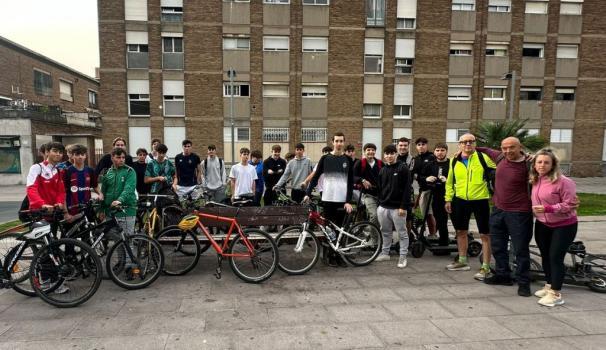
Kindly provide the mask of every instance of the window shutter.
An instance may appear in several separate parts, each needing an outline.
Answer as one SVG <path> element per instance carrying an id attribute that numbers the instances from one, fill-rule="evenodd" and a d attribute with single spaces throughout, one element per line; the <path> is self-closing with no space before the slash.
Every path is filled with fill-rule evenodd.
<path id="1" fill-rule="evenodd" d="M 168 96 L 184 96 L 184 81 L 180 80 L 164 80 L 163 83 L 163 95 Z"/>
<path id="2" fill-rule="evenodd" d="M 186 137 L 186 132 L 185 127 L 164 127 L 164 144 L 168 147 L 167 157 L 173 158 L 181 152 L 182 146 L 182 142 Z"/>
<path id="3" fill-rule="evenodd" d="M 578 46 L 574 45 L 558 45 L 557 48 L 557 58 L 571 58 L 575 59 L 578 58 Z"/>
<path id="4" fill-rule="evenodd" d="M 461 43 L 451 43 L 450 46 L 450 50 L 473 50 L 473 44 Z"/>
<path id="5" fill-rule="evenodd" d="M 125 4 L 125 20 L 142 21 L 147 21 L 148 18 L 147 13 L 147 0 L 125 0 L 124 4 Z"/>
<path id="6" fill-rule="evenodd" d="M 303 40 L 302 45 L 303 51 L 327 51 L 328 49 L 328 38 L 319 38 L 303 37 Z"/>
<path id="7" fill-rule="evenodd" d="M 383 104 L 383 84 L 364 84 L 364 90 L 363 103 L 368 104 Z"/>
<path id="8" fill-rule="evenodd" d="M 398 0 L 397 3 L 397 18 L 416 18 L 417 6 L 417 0 Z"/>
<path id="9" fill-rule="evenodd" d="M 382 39 L 365 39 L 365 54 L 372 55 L 383 55 L 383 50 L 384 40 Z"/>
<path id="10" fill-rule="evenodd" d="M 288 50 L 289 48 L 289 41 L 288 37 L 264 37 L 264 49 L 279 50 Z"/>
<path id="11" fill-rule="evenodd" d="M 506 6 L 510 7 L 511 5 L 511 0 L 489 0 L 489 5 L 492 6 Z"/>
<path id="12" fill-rule="evenodd" d="M 161 7 L 183 7 L 183 0 L 161 0 Z"/>
<path id="13" fill-rule="evenodd" d="M 151 131 L 150 127 L 129 127 L 129 138 L 128 142 L 129 148 L 129 153 L 136 156 L 136 150 L 139 148 L 144 148 L 149 149 L 151 140 Z"/>
<path id="14" fill-rule="evenodd" d="M 128 94 L 149 94 L 149 80 L 128 80 L 127 83 L 127 90 Z"/>
<path id="15" fill-rule="evenodd" d="M 148 32 L 138 31 L 126 31 L 126 44 L 143 44 L 147 45 L 148 43 Z"/>
<path id="16" fill-rule="evenodd" d="M 544 2 L 526 2 L 526 4 L 525 13 L 534 14 L 545 14 L 547 13 L 547 9 L 548 3 Z"/>
<path id="17" fill-rule="evenodd" d="M 414 58 L 415 56 L 415 40 L 413 39 L 396 39 L 396 53 L 395 57 L 398 58 Z"/>
<path id="18" fill-rule="evenodd" d="M 394 84 L 394 105 L 413 105 L 413 84 Z"/>

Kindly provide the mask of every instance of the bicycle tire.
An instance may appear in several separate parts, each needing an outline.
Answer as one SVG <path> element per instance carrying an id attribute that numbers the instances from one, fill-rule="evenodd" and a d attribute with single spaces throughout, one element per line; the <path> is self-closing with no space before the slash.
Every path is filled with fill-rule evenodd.
<path id="1" fill-rule="evenodd" d="M 30 297 L 36 297 L 36 292 L 31 286 L 29 279 L 29 273 L 32 261 L 38 250 L 38 247 L 28 242 L 26 247 L 17 258 L 13 267 L 8 266 L 17 252 L 17 246 L 13 247 L 8 253 L 5 258 L 4 266 L 2 267 L 5 275 L 11 283 L 12 289 L 23 295 Z"/>
<path id="2" fill-rule="evenodd" d="M 14 246 L 18 244 L 17 238 L 21 236 L 21 234 L 15 233 L 8 233 L 6 234 L 0 235 L 0 267 L 4 266 L 5 257 Z"/>
<path id="3" fill-rule="evenodd" d="M 123 240 L 119 240 L 109 250 L 106 261 L 106 271 L 113 282 L 124 289 L 133 290 L 145 288 L 155 281 L 159 276 L 162 271 L 164 263 L 164 257 L 161 246 L 153 239 L 145 235 L 132 235 L 127 237 L 128 243 Z M 137 267 L 127 256 L 126 244 L 131 244 L 131 248 L 136 258 L 143 259 Z M 139 276 L 136 278 L 131 278 L 134 276 Z M 142 280 L 140 283 L 136 279 Z"/>
<path id="4" fill-rule="evenodd" d="M 275 239 L 279 255 L 278 268 L 282 271 L 290 275 L 300 275 L 304 274 L 314 267 L 318 260 L 320 255 L 320 244 L 319 240 L 314 233 L 308 234 L 300 252 L 296 252 L 295 249 L 303 229 L 302 225 L 296 225 L 285 228 L 279 232 Z"/>
<path id="5" fill-rule="evenodd" d="M 356 237 L 357 239 L 347 236 L 342 237 L 343 244 L 339 250 L 344 259 L 355 266 L 364 266 L 369 264 L 376 259 L 382 248 L 382 234 L 377 226 L 369 222 L 362 222 L 354 225 L 348 233 Z M 362 246 L 360 240 L 367 243 Z M 341 251 L 342 249 L 346 249 L 351 248 L 346 251 Z M 357 255 L 362 258 L 358 260 Z"/>
<path id="6" fill-rule="evenodd" d="M 31 286 L 42 300 L 51 305 L 61 308 L 68 308 L 80 305 L 88 300 L 95 294 L 99 287 L 103 276 L 102 262 L 93 249 L 85 243 L 75 239 L 65 238 L 54 241 L 38 250 L 30 267 L 30 276 Z M 41 289 L 40 279 L 43 272 L 55 275 L 54 288 Z M 81 284 L 84 286 L 82 295 L 74 298 L 76 286 Z M 56 292 L 57 288 L 65 284 L 68 291 L 60 294 Z M 53 265 L 55 261 L 60 261 L 60 266 Z M 78 277 L 81 277 L 82 283 L 78 283 Z M 49 255 L 53 252 L 54 259 Z"/>
<path id="7" fill-rule="evenodd" d="M 244 233 L 253 246 L 254 254 L 252 257 L 239 257 L 229 256 L 229 263 L 234 274 L 244 281 L 250 283 L 259 283 L 264 281 L 271 277 L 277 268 L 279 257 L 278 249 L 274 240 L 267 232 L 258 229 L 250 228 L 243 231 Z M 229 251 L 230 254 L 250 254 L 248 248 L 242 239 L 242 235 L 237 235 L 230 244 Z M 255 271 L 260 273 L 254 274 Z"/>
<path id="8" fill-rule="evenodd" d="M 172 227 L 161 231 L 156 240 L 161 246 L 164 256 L 164 265 L 163 272 L 168 275 L 182 275 L 186 274 L 196 267 L 200 257 L 200 244 L 196 235 L 191 231 L 184 231 L 173 225 Z"/>
<path id="9" fill-rule="evenodd" d="M 198 237 L 198 241 L 200 246 L 200 255 L 201 255 L 205 252 L 211 247 L 211 243 L 207 240 L 201 241 Z M 166 230 L 171 229 L 178 229 L 178 225 L 172 225 L 167 227 L 162 231 Z M 195 233 L 202 231 L 198 228 L 194 233 L 197 237 L 199 236 Z M 188 254 L 188 252 L 184 250 L 183 254 Z M 191 252 L 191 256 L 195 253 Z"/>

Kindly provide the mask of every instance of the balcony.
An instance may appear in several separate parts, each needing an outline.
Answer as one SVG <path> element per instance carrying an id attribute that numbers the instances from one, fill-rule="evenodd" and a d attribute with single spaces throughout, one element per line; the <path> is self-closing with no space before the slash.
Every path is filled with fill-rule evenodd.
<path id="1" fill-rule="evenodd" d="M 183 53 L 163 53 L 163 57 L 162 68 L 166 70 L 183 70 L 184 66 L 184 60 Z"/>
<path id="2" fill-rule="evenodd" d="M 132 69 L 147 69 L 149 66 L 149 60 L 148 58 L 149 56 L 147 52 L 127 52 L 127 68 Z"/>

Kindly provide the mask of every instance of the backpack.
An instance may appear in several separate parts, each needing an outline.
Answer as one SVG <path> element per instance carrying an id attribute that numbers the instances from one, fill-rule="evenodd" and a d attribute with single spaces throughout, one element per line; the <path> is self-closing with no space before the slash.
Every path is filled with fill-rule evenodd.
<path id="1" fill-rule="evenodd" d="M 488 167 L 484 158 L 485 154 L 477 150 L 479 160 L 484 170 L 483 174 L 483 178 L 487 186 L 489 192 L 491 196 L 494 194 L 495 185 L 496 169 Z M 453 189 L 456 183 L 456 178 L 454 170 L 455 166 L 458 160 L 458 156 L 452 159 L 451 165 L 451 169 L 453 176 Z M 502 153 L 498 158 L 496 164 L 497 164 L 505 157 Z"/>
<path id="2" fill-rule="evenodd" d="M 362 175 L 365 171 L 368 163 L 366 158 L 362 158 L 361 161 L 361 173 Z M 381 160 L 377 159 L 376 158 L 377 165 L 379 172 L 381 169 L 383 164 Z"/>
<path id="3" fill-rule="evenodd" d="M 20 221 L 24 223 L 30 221 L 31 221 L 31 219 L 30 215 L 26 213 L 22 213 L 22 211 L 29 210 L 29 206 L 30 204 L 28 196 L 26 195 L 22 201 L 18 213 L 18 217 Z M 41 172 L 42 171 L 42 167 L 39 162 L 37 164 L 40 168 Z"/>
<path id="4" fill-rule="evenodd" d="M 204 163 L 204 172 L 205 180 L 207 180 L 207 174 L 208 176 L 207 167 L 207 163 L 208 159 L 205 159 L 203 163 Z M 223 159 L 219 157 L 218 158 L 220 166 L 220 172 L 219 176 L 222 177 L 223 171 Z"/>

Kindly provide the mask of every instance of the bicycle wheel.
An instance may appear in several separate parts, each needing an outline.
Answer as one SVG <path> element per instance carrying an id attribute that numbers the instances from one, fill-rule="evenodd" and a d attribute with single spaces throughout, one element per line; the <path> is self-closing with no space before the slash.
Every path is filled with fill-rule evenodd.
<path id="1" fill-rule="evenodd" d="M 174 205 L 163 208 L 161 211 L 162 215 L 162 229 L 166 228 L 172 225 L 177 225 L 184 216 L 185 212 L 182 208 Z"/>
<path id="2" fill-rule="evenodd" d="M 32 288 L 42 300 L 54 306 L 64 308 L 77 306 L 87 301 L 95 294 L 99 287 L 103 276 L 101 260 L 87 244 L 75 239 L 66 238 L 53 241 L 47 246 L 42 247 L 35 255 L 30 268 L 29 274 Z"/>
<path id="3" fill-rule="evenodd" d="M 284 272 L 293 275 L 299 275 L 304 274 L 312 268 L 318 260 L 320 253 L 320 246 L 319 241 L 313 232 L 306 233 L 304 241 L 301 244 L 299 252 L 295 249 L 299 243 L 303 236 L 303 228 L 300 224 L 286 228 L 279 232 L 275 239 L 280 259 L 278 263 L 278 268 Z"/>
<path id="4" fill-rule="evenodd" d="M 244 234 L 251 245 L 252 252 L 248 247 L 242 236 L 238 235 L 233 239 L 229 249 L 229 254 L 235 254 L 238 256 L 229 256 L 229 262 L 234 273 L 240 278 L 246 282 L 253 283 L 259 283 L 269 278 L 274 272 L 278 264 L 278 250 L 275 242 L 269 234 L 261 230 L 252 228 L 244 230 Z"/>
<path id="5" fill-rule="evenodd" d="M 108 253 L 106 261 L 106 270 L 114 283 L 123 288 L 131 290 L 145 288 L 155 281 L 159 276 L 162 271 L 164 263 L 164 257 L 161 246 L 154 240 L 145 235 L 133 235 L 126 237 L 126 241 L 121 240 L 111 247 Z M 129 244 L 132 253 L 132 257 L 127 251 L 126 245 Z"/>
<path id="6" fill-rule="evenodd" d="M 161 231 L 157 238 L 157 242 L 161 245 L 165 260 L 163 272 L 169 275 L 184 275 L 193 269 L 197 264 L 200 257 L 200 244 L 198 239 L 192 231 L 181 231 L 177 226 L 172 226 L 167 229 Z"/>
<path id="7" fill-rule="evenodd" d="M 19 243 L 21 243 L 16 239 L 21 235 L 17 233 L 8 233 L 10 234 L 5 234 L 0 236 L 0 266 L 4 266 L 5 257 L 9 253 L 11 249 Z"/>
<path id="8" fill-rule="evenodd" d="M 377 226 L 369 222 L 361 222 L 353 226 L 349 232 L 353 237 L 346 236 L 342 237 L 342 244 L 339 249 L 339 253 L 349 262 L 353 265 L 358 266 L 362 266 L 370 264 L 378 255 L 382 248 L 382 236 Z"/>
<path id="9" fill-rule="evenodd" d="M 43 245 L 37 246 L 36 244 L 28 242 L 24 247 L 20 249 L 20 246 L 15 246 L 9 250 L 4 260 L 3 270 L 6 277 L 11 281 L 13 289 L 20 294 L 31 297 L 36 296 L 36 293 L 32 287 L 29 278 L 29 274 L 31 263 L 38 249 Z M 19 255 L 15 257 L 16 253 Z M 21 241 L 16 244 L 22 243 Z"/>

